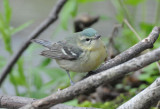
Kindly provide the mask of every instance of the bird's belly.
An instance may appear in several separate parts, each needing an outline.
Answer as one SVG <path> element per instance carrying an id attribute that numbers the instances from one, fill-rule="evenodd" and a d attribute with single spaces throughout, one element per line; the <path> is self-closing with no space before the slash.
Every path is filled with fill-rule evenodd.
<path id="1" fill-rule="evenodd" d="M 89 71 L 95 70 L 100 64 L 101 66 L 101 63 L 103 63 L 107 55 L 105 50 L 100 50 L 102 51 L 92 51 L 90 54 L 88 61 L 87 60 L 84 67 L 87 69 L 87 73 Z"/>
<path id="2" fill-rule="evenodd" d="M 76 60 L 68 61 L 70 60 L 58 60 L 57 62 L 62 69 L 63 67 L 63 69 L 75 72 L 87 72 L 86 69 L 85 65 L 82 63 Z"/>
<path id="3" fill-rule="evenodd" d="M 106 57 L 106 51 L 104 50 L 100 50 L 102 51 L 94 51 L 87 53 L 84 54 L 86 55 L 90 55 L 88 56 L 84 56 L 79 59 L 81 60 L 71 60 L 73 61 L 67 60 L 56 60 L 56 61 L 59 65 L 61 67 L 66 70 L 68 70 L 76 72 L 88 72 L 94 70 L 103 62 L 104 62 L 104 61 Z"/>

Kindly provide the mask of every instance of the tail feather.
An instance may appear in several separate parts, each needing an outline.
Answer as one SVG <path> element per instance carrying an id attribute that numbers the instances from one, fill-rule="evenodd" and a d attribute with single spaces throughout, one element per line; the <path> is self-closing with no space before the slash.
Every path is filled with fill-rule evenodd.
<path id="1" fill-rule="evenodd" d="M 59 57 L 49 50 L 45 50 L 41 52 L 40 55 L 47 57 L 51 59 L 59 59 Z"/>
<path id="2" fill-rule="evenodd" d="M 33 42 L 34 42 L 41 45 L 50 49 L 52 47 L 52 43 L 48 41 L 40 39 L 34 39 L 30 41 Z"/>

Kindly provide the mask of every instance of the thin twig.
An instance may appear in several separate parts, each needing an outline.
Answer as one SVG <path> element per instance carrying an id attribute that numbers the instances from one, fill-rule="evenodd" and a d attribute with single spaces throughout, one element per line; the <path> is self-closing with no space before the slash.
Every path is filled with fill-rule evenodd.
<path id="1" fill-rule="evenodd" d="M 160 109 L 160 101 L 158 101 L 158 102 L 155 109 Z"/>
<path id="2" fill-rule="evenodd" d="M 106 49 L 107 53 L 107 56 L 108 54 L 107 59 L 111 59 L 115 54 L 115 50 L 116 51 L 114 46 L 115 44 L 114 43 L 114 39 L 117 35 L 119 30 L 119 28 L 123 27 L 123 24 L 115 24 L 112 31 L 111 35 L 109 36 L 109 40 L 107 46 L 107 51 Z"/>
<path id="3" fill-rule="evenodd" d="M 125 19 L 123 20 L 125 24 L 129 27 L 131 31 L 135 34 L 139 41 L 141 41 L 142 40 L 138 33 L 136 31 L 131 25 L 128 21 L 129 20 Z"/>
<path id="4" fill-rule="evenodd" d="M 34 31 L 30 34 L 28 39 L 24 42 L 20 49 L 16 52 L 8 63 L 5 67 L 1 73 L 0 80 L 0 86 L 1 86 L 3 81 L 4 81 L 6 77 L 11 71 L 13 67 L 22 54 L 27 48 L 30 44 L 31 42 L 29 41 L 37 37 L 45 30 L 53 23 L 58 19 L 58 15 L 60 12 L 62 8 L 67 1 L 68 0 L 58 0 L 57 4 L 56 5 L 53 9 L 51 13 L 49 14 L 48 18 L 45 19 Z"/>
<path id="5" fill-rule="evenodd" d="M 141 41 L 142 40 L 138 33 L 136 31 L 131 25 L 126 18 L 125 20 L 124 18 L 124 23 L 129 27 L 131 31 L 135 34 L 139 41 Z M 156 62 L 157 67 L 159 71 L 160 74 L 160 64 L 159 66 L 158 62 Z M 150 51 L 149 49 L 148 52 Z"/>
<path id="6" fill-rule="evenodd" d="M 131 60 L 117 66 L 111 68 L 102 72 L 91 76 L 83 80 L 78 82 L 74 85 L 67 88 L 59 91 L 47 97 L 40 100 L 38 100 L 23 107 L 20 109 L 26 109 L 26 106 L 28 109 L 47 108 L 48 108 L 59 103 L 61 103 L 69 100 L 83 93 L 85 93 L 96 88 L 97 87 L 105 83 L 108 83 L 117 79 L 124 76 L 128 73 L 134 71 L 138 70 L 156 61 L 160 60 L 160 48 L 159 48 L 155 50 L 147 53 L 138 57 L 131 59 Z M 154 40 L 154 36 L 156 32 L 157 35 L 157 33 L 155 30 L 154 33 L 149 35 L 151 36 L 143 40 L 143 42 L 149 42 L 149 40 Z M 144 47 L 142 44 L 141 47 Z M 133 48 L 132 50 L 134 50 Z"/>

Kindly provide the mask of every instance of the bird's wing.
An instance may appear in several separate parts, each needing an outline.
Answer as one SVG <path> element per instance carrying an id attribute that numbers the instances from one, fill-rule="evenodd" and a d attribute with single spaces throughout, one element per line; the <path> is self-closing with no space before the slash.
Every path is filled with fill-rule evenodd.
<path id="1" fill-rule="evenodd" d="M 64 41 L 60 41 L 56 43 L 52 44 L 51 42 L 43 40 L 37 39 L 39 40 L 35 40 L 33 41 L 39 44 L 48 48 L 50 49 L 46 50 L 45 50 L 41 52 L 41 56 L 42 55 L 49 58 L 53 59 L 57 59 L 62 60 L 60 59 L 70 60 L 74 60 L 78 58 L 83 51 L 77 46 L 71 43 L 67 43 Z"/>

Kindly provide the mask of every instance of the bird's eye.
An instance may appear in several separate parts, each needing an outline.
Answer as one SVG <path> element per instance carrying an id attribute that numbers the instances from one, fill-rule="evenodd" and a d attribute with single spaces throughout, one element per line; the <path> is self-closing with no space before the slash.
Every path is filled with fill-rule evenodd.
<path id="1" fill-rule="evenodd" d="M 88 38 L 86 38 L 86 41 L 90 41 L 90 39 Z"/>

